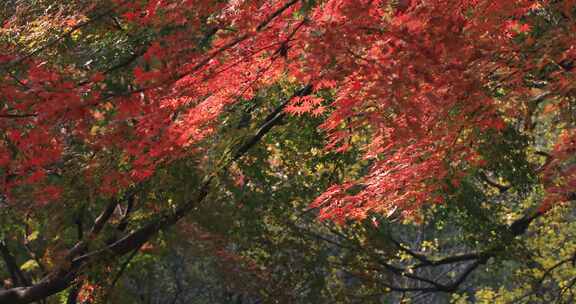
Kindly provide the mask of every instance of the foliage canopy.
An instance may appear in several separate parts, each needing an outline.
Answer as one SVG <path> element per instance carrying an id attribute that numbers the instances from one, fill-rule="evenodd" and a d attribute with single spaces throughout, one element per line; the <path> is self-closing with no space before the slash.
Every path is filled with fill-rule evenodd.
<path id="1" fill-rule="evenodd" d="M 576 251 L 573 202 L 576 198 L 576 135 L 575 122 L 576 0 L 395 0 L 181 0 L 101 1 L 7 0 L 0 7 L 0 249 L 4 262 L 0 272 L 7 277 L 0 292 L 0 303 L 137 301 L 139 285 L 160 278 L 173 278 L 175 283 L 158 283 L 160 296 L 170 293 L 174 301 L 302 303 L 475 302 L 571 303 L 574 299 Z M 146 265 L 147 282 L 136 265 Z M 182 277 L 173 270 L 186 268 Z M 201 297 L 192 294 L 207 289 Z"/>

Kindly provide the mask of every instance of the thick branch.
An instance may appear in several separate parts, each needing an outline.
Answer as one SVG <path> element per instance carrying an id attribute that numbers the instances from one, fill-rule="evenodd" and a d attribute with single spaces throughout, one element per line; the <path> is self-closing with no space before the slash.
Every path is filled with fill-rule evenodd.
<path id="1" fill-rule="evenodd" d="M 14 257 L 11 253 L 5 241 L 1 239 L 0 244 L 0 252 L 12 279 L 12 283 L 17 287 L 22 286 L 29 286 L 30 284 L 29 280 L 23 274 L 18 266 Z"/>
<path id="2" fill-rule="evenodd" d="M 88 236 L 88 237 L 81 240 L 69 251 L 67 257 L 69 260 L 84 252 L 88 248 L 88 244 L 90 240 L 96 237 L 103 228 L 106 223 L 110 218 L 120 201 L 116 199 L 112 199 L 98 217 L 96 218 Z"/>

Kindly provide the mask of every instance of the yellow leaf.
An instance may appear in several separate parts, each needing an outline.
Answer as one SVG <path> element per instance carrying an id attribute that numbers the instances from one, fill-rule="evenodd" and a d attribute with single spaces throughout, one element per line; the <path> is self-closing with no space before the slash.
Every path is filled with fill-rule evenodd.
<path id="1" fill-rule="evenodd" d="M 34 260 L 29 260 L 26 262 L 20 267 L 22 271 L 30 271 L 35 269 L 39 267 L 38 263 Z"/>
<path id="2" fill-rule="evenodd" d="M 34 231 L 29 235 L 27 236 L 26 240 L 29 242 L 33 241 L 37 239 L 39 235 L 39 231 Z"/>

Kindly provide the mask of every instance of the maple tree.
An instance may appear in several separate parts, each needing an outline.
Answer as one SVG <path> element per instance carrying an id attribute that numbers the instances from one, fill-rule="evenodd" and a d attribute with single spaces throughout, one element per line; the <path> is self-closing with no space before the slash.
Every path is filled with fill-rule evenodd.
<path id="1" fill-rule="evenodd" d="M 425 222 L 426 209 L 456 207 L 478 183 L 521 196 L 537 188 L 539 196 L 506 226 L 505 236 L 482 251 L 433 260 L 387 238 L 397 250 L 412 257 L 416 268 L 469 262 L 454 280 L 440 283 L 385 262 L 383 266 L 394 275 L 428 284 L 423 287 L 404 287 L 388 284 L 387 289 L 403 292 L 454 292 L 472 272 L 502 251 L 504 242 L 524 234 L 530 225 L 552 209 L 574 200 L 576 183 L 574 113 L 575 1 L 414 0 L 410 1 L 327 0 L 253 1 L 169 0 L 131 1 L 116 0 L 91 3 L 47 1 L 4 8 L 0 46 L 0 129 L 0 172 L 1 202 L 11 216 L 43 226 L 51 220 L 47 214 L 62 209 L 73 210 L 74 224 L 46 233 L 69 238 L 54 242 L 45 260 L 33 259 L 41 270 L 41 277 L 33 282 L 17 267 L 7 245 L 1 245 L 13 286 L 0 291 L 0 302 L 23 303 L 38 301 L 72 286 L 79 293 L 86 270 L 142 249 L 153 237 L 208 204 L 206 200 L 223 196 L 218 190 L 226 173 L 235 177 L 225 188 L 245 186 L 256 180 L 242 161 L 263 142 L 273 128 L 295 117 L 313 121 L 326 142 L 314 154 L 354 155 L 352 163 L 361 168 L 349 169 L 310 195 L 310 210 L 318 210 L 319 220 L 351 225 L 373 221 L 377 231 L 388 216 Z M 259 161 L 257 169 L 274 171 L 282 157 Z M 26 226 L 24 244 L 37 239 Z M 184 175 L 174 169 L 183 166 L 192 171 Z M 292 125 L 292 132 L 303 131 Z"/>

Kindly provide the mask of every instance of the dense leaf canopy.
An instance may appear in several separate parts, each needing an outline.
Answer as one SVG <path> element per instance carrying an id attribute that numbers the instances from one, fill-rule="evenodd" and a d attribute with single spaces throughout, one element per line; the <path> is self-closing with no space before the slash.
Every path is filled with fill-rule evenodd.
<path id="1" fill-rule="evenodd" d="M 576 250 L 573 202 L 576 198 L 576 80 L 576 1 L 570 0 L 147 0 L 60 1 L 54 0 L 6 0 L 0 6 L 0 252 L 3 258 L 0 303 L 64 302 L 165 303 L 470 303 L 570 303 L 574 301 Z"/>

